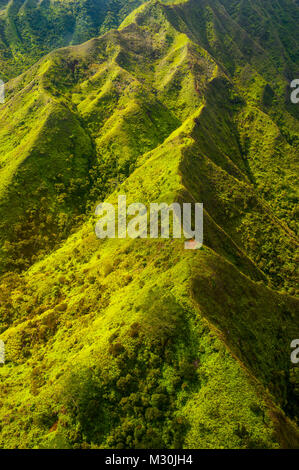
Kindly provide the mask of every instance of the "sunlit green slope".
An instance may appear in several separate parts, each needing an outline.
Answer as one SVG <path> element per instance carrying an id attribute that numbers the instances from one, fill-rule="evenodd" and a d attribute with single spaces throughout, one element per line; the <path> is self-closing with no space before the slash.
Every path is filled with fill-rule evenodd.
<path id="1" fill-rule="evenodd" d="M 0 107 L 0 130 L 1 304 L 1 337 L 6 343 L 7 362 L 0 370 L 1 447 L 223 447 L 246 448 L 298 447 L 298 370 L 290 363 L 290 343 L 298 333 L 295 273 L 297 188 L 295 160 L 298 153 L 298 124 L 295 107 L 286 96 L 290 75 L 296 68 L 294 57 L 283 44 L 272 53 L 243 21 L 235 2 L 225 9 L 225 2 L 191 1 L 168 6 L 153 0 L 132 13 L 119 28 L 99 38 L 51 53 L 23 74 L 8 83 L 6 103 Z M 93 211 L 98 201 L 117 202 L 117 194 L 126 194 L 129 202 L 204 202 L 204 247 L 198 251 L 184 250 L 183 240 L 99 240 L 95 237 Z M 259 2 L 250 2 L 257 23 L 262 22 L 264 15 Z M 280 31 L 279 18 L 271 13 L 268 28 Z M 275 2 L 295 9 L 294 2 Z"/>

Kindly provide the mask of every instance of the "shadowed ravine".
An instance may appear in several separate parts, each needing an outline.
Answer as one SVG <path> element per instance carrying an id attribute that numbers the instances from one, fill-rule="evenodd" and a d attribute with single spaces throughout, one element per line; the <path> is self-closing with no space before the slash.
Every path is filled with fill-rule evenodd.
<path id="1" fill-rule="evenodd" d="M 118 9 L 107 15 L 106 2 L 92 2 L 71 2 L 73 10 L 83 12 L 74 25 L 63 2 L 43 3 L 35 12 L 60 25 L 45 45 L 32 24 L 19 21 L 23 2 L 13 0 L 0 18 L 0 59 L 7 77 L 5 103 L 0 106 L 0 337 L 5 342 L 6 362 L 0 368 L 0 448 L 297 448 L 299 444 L 298 423 L 298 367 L 290 362 L 290 342 L 298 336 L 299 325 L 295 258 L 298 245 L 296 220 L 297 204 L 298 107 L 289 101 L 289 81 L 298 75 L 298 44 L 294 39 L 299 8 L 293 0 L 263 1 L 190 0 L 176 4 L 151 1 L 130 12 L 142 2 L 130 2 L 131 9 L 118 1 Z M 95 234 L 94 208 L 101 201 L 116 203 L 119 194 L 125 194 L 130 202 L 199 202 L 204 204 L 204 246 L 199 250 L 184 250 L 184 240 L 152 239 L 99 240 Z M 97 12 L 97 20 L 91 20 L 86 8 Z M 0 0 L 0 12 L 7 2 Z"/>

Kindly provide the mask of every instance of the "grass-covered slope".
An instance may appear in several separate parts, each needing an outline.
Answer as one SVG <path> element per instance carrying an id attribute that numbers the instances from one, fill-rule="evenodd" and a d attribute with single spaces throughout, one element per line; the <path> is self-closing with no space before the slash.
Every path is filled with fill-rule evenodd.
<path id="1" fill-rule="evenodd" d="M 242 254 L 237 252 L 224 234 L 212 231 L 223 256 L 208 247 L 198 252 L 185 252 L 182 241 L 98 241 L 93 232 L 94 223 L 90 222 L 68 240 L 62 248 L 32 268 L 21 277 L 11 276 L 2 279 L 2 291 L 13 307 L 7 320 L 13 324 L 1 335 L 7 346 L 7 364 L 1 369 L 2 387 L 2 445 L 29 447 L 182 447 L 293 447 L 297 445 L 297 432 L 278 407 L 290 408 L 293 416 L 296 401 L 289 378 L 289 352 L 287 346 L 294 333 L 294 299 L 275 293 L 250 277 L 260 278 L 259 273 Z M 129 203 L 137 198 L 141 201 L 180 198 L 184 188 L 178 175 L 179 166 L 189 145 L 182 132 L 152 153 L 146 162 L 129 177 L 121 191 L 127 193 Z M 235 254 L 239 269 L 227 259 L 231 251 Z M 176 150 L 169 154 L 172 144 Z M 109 201 L 115 202 L 116 194 Z"/>
<path id="2" fill-rule="evenodd" d="M 99 38 L 53 52 L 21 76 L 9 82 L 7 100 L 0 108 L 1 134 L 1 185 L 0 189 L 1 247 L 0 333 L 6 345 L 6 363 L 0 370 L 1 447 L 144 447 L 257 448 L 298 447 L 298 369 L 290 363 L 290 343 L 298 334 L 295 270 L 297 189 L 295 159 L 298 141 L 296 113 L 285 97 L 289 71 L 294 67 L 294 57 L 283 43 L 285 19 L 271 14 L 269 28 L 280 33 L 281 49 L 265 50 L 259 37 L 237 16 L 244 2 L 231 2 L 230 8 L 225 2 L 192 0 L 168 6 L 153 0 L 132 13 L 119 28 Z M 98 240 L 94 233 L 95 219 L 91 216 L 97 201 L 117 202 L 117 194 L 126 194 L 129 202 L 204 202 L 204 246 L 200 251 L 184 250 L 183 240 Z M 264 17 L 260 2 L 249 2 L 258 24 Z"/>
<path id="3" fill-rule="evenodd" d="M 118 27 L 125 16 L 140 4 L 143 0 L 75 0 L 67 1 L 61 0 L 47 1 L 34 0 L 30 1 L 20 0 L 1 0 L 0 5 L 0 79 L 5 80 L 19 74 L 47 53 L 56 48 L 72 44 L 78 44 L 113 28 Z"/>

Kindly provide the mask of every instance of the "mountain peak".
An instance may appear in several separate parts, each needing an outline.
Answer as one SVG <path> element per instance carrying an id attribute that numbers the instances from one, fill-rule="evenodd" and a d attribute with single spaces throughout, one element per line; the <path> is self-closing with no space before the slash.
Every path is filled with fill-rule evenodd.
<path id="1" fill-rule="evenodd" d="M 2 63 L 6 52 L 5 74 L 15 77 L 6 84 L 6 100 L 0 107 L 0 339 L 5 345 L 5 364 L 1 364 L 0 418 L 5 424 L 0 436 L 0 447 L 37 448 L 298 448 L 298 372 L 290 360 L 290 345 L 298 333 L 296 266 L 297 228 L 295 224 L 299 130 L 296 107 L 286 98 L 289 76 L 296 68 L 296 52 L 287 41 L 294 32 L 295 3 L 288 0 L 267 1 L 191 0 L 184 2 L 101 2 L 93 1 L 40 3 L 5 1 L 5 22 L 0 25 Z M 118 211 L 119 195 L 148 209 L 152 203 L 185 204 L 203 203 L 203 247 L 186 251 L 184 238 L 97 238 L 95 210 L 99 203 L 107 202 Z M 23 14 L 27 19 L 26 28 L 19 24 Z M 132 6 L 140 7 L 129 15 Z"/>

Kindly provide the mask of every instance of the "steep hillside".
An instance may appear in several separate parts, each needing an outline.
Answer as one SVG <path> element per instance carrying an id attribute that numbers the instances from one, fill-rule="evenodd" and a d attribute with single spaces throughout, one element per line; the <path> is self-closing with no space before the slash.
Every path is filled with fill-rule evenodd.
<path id="1" fill-rule="evenodd" d="M 54 51 L 7 85 L 7 100 L 0 108 L 0 260 L 1 274 L 0 334 L 6 345 L 6 363 L 0 370 L 1 447 L 54 447 L 59 448 L 122 447 L 257 448 L 298 447 L 298 368 L 290 363 L 290 344 L 299 331 L 295 256 L 298 247 L 296 217 L 298 196 L 297 165 L 299 131 L 296 106 L 291 104 L 287 93 L 290 77 L 297 72 L 295 37 L 290 48 L 286 43 L 292 32 L 298 8 L 293 1 L 274 1 L 273 11 L 260 2 L 191 0 L 170 5 L 150 0 L 127 17 L 120 27 L 85 43 Z M 204 202 L 204 247 L 200 250 L 184 250 L 183 240 L 98 240 L 94 234 L 96 202 L 106 200 L 116 204 L 118 194 L 126 194 L 129 202 Z M 264 37 L 261 31 L 266 23 L 270 33 Z"/>
<path id="2" fill-rule="evenodd" d="M 113 28 L 118 27 L 127 14 L 139 5 L 144 0 L 73 0 L 69 1 L 55 0 L 50 2 L 46 0 L 0 0 L 0 78 L 5 81 L 10 78 L 19 74 L 35 62 L 45 54 L 56 48 L 72 44 L 78 44 Z"/>

